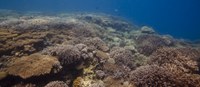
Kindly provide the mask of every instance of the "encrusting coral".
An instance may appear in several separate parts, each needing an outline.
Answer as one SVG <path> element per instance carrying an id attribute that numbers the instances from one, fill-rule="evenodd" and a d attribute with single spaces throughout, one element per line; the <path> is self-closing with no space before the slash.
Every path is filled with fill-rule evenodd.
<path id="1" fill-rule="evenodd" d="M 10 62 L 5 70 L 5 72 L 6 72 L 10 75 L 19 76 L 24 79 L 30 78 L 30 77 L 43 75 L 51 73 L 55 73 L 59 72 L 59 71 L 62 67 L 61 68 L 60 63 L 57 59 L 57 58 L 45 55 L 35 54 L 31 54 L 33 55 L 23 57 L 21 58 L 17 58 Z"/>

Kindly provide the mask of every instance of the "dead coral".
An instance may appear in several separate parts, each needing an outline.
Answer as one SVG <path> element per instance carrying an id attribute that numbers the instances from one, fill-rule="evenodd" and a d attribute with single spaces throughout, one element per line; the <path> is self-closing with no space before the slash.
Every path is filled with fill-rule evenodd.
<path id="1" fill-rule="evenodd" d="M 134 59 L 134 57 L 131 51 L 123 48 L 117 47 L 115 48 L 113 48 L 110 53 L 110 57 L 115 59 L 116 64 L 122 66 L 124 65 L 132 69 L 134 69 L 136 67 Z"/>
<path id="2" fill-rule="evenodd" d="M 57 58 L 49 56 L 37 54 L 31 54 L 33 55 L 22 57 L 23 58 L 18 58 L 10 62 L 6 69 L 4 70 L 9 73 L 8 74 L 16 76 L 19 76 L 24 79 L 29 78 L 34 76 L 38 76 L 51 73 L 51 72 L 54 73 L 60 72 L 59 71 L 62 67 L 60 65 L 59 60 L 58 62 Z"/>
<path id="3" fill-rule="evenodd" d="M 161 66 L 166 66 L 166 64 L 173 64 L 177 66 L 177 69 L 182 71 L 183 72 L 191 73 L 192 72 L 198 72 L 199 70 L 198 66 L 198 62 L 195 60 L 199 59 L 200 52 L 197 51 L 197 50 L 189 48 L 168 48 L 164 47 L 166 48 L 161 48 L 159 49 L 150 56 L 149 64 L 155 64 Z"/>
<path id="4" fill-rule="evenodd" d="M 164 38 L 157 35 L 140 35 L 140 36 L 135 39 L 135 40 L 137 44 L 136 48 L 138 49 L 139 53 L 141 53 L 148 56 L 152 54 L 153 52 L 159 48 L 164 47 L 174 46 L 172 45 L 174 44 L 173 40 L 169 40 Z"/>
<path id="5" fill-rule="evenodd" d="M 43 87 L 69 87 L 67 84 L 62 81 L 53 81 L 51 82 L 50 82 L 46 85 Z"/>

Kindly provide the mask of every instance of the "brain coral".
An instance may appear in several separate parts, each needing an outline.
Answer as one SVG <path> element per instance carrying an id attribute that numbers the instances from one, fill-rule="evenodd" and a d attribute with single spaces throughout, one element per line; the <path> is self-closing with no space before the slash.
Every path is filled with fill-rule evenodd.
<path id="1" fill-rule="evenodd" d="M 10 75 L 19 76 L 24 79 L 34 76 L 38 76 L 51 73 L 51 72 L 56 73 L 62 68 L 60 65 L 59 60 L 58 62 L 57 58 L 45 55 L 35 54 L 31 54 L 33 55 L 22 57 L 23 58 L 18 58 L 9 63 L 8 68 L 6 70 Z"/>
<path id="2" fill-rule="evenodd" d="M 62 81 L 53 81 L 51 82 L 50 82 L 46 85 L 43 87 L 69 87 L 67 84 Z"/>
<path id="3" fill-rule="evenodd" d="M 199 57 L 200 53 L 200 52 L 197 51 L 197 50 L 189 48 L 170 48 L 164 47 L 159 49 L 150 56 L 149 64 L 155 64 L 161 66 L 169 66 L 169 64 L 171 64 L 170 66 L 175 65 L 172 67 L 175 67 L 183 72 L 195 72 L 199 71 L 198 66 L 198 62 L 195 60 L 198 60 L 200 56 Z"/>

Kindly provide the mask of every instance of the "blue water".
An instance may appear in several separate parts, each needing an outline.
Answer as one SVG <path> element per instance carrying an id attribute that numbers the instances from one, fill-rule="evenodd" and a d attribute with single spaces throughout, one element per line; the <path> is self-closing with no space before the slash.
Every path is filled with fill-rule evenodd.
<path id="1" fill-rule="evenodd" d="M 121 16 L 141 26 L 144 25 L 152 26 L 158 32 L 162 34 L 169 34 L 176 38 L 180 38 L 189 39 L 193 40 L 200 39 L 200 0 L 0 0 L 0 9 L 7 9 L 21 11 L 33 11 L 54 12 L 66 12 L 77 11 L 98 12 L 112 14 L 117 16 Z"/>

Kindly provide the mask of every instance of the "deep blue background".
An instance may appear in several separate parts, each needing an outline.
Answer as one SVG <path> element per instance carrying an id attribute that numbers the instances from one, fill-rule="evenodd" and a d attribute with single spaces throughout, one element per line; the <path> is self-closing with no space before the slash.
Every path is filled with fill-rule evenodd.
<path id="1" fill-rule="evenodd" d="M 37 11 L 56 12 L 81 11 L 98 12 L 102 12 L 119 16 L 121 16 L 139 25 L 148 25 L 153 27 L 158 32 L 162 34 L 169 34 L 177 38 L 192 39 L 190 40 L 200 39 L 200 0 L 0 0 L 0 9 L 6 9 L 24 11 Z"/>

